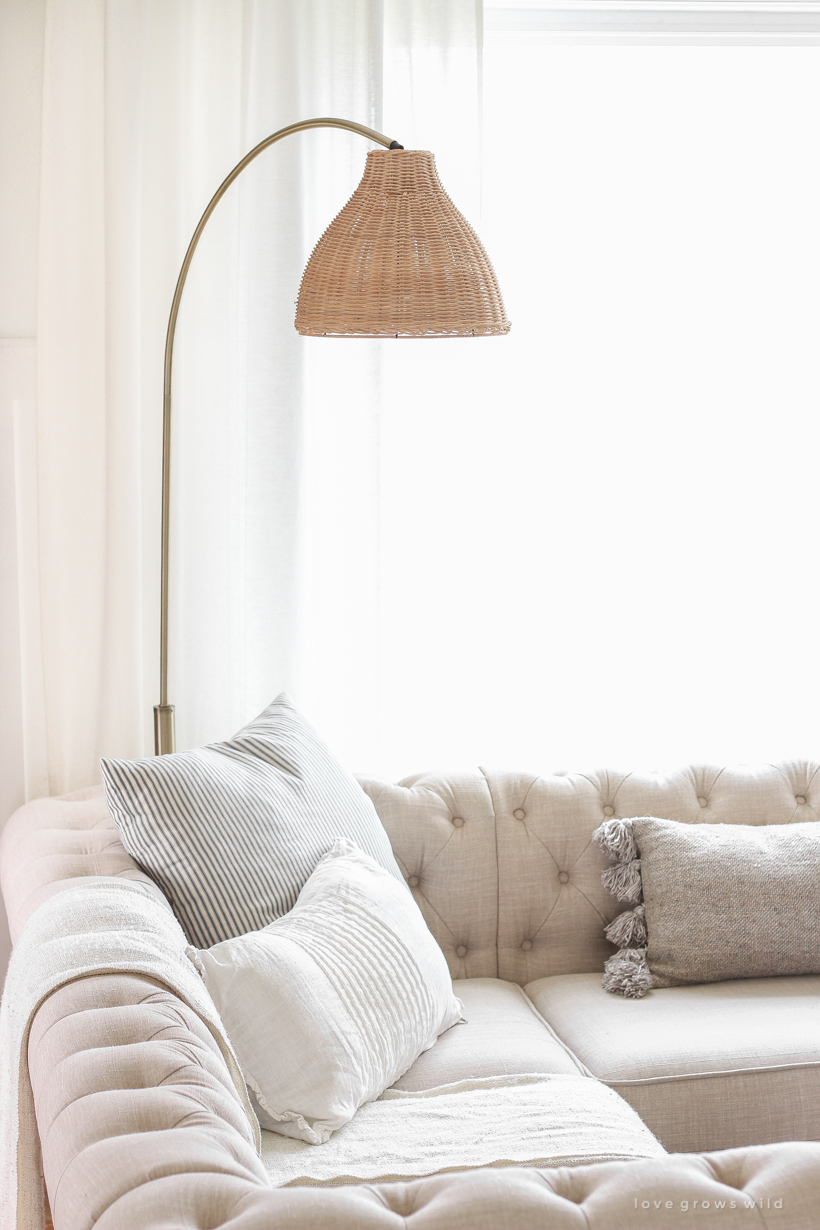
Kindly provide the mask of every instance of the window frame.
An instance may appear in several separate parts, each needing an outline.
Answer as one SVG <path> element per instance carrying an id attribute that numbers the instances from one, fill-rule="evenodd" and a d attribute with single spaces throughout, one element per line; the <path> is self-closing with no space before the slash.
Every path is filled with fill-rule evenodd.
<path id="1" fill-rule="evenodd" d="M 544 42 L 649 43 L 811 45 L 820 43 L 820 2 L 816 0 L 490 0 L 484 2 L 484 31 L 497 36 L 515 39 L 523 35 Z"/>

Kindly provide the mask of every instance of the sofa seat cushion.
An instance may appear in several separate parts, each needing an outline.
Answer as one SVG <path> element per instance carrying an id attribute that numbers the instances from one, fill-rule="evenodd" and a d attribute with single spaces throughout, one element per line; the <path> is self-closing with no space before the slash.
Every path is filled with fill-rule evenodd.
<path id="1" fill-rule="evenodd" d="M 645 999 L 622 999 L 604 992 L 599 974 L 577 974 L 538 979 L 524 988 L 539 1011 L 587 1069 L 627 1099 L 669 1151 L 688 1152 L 768 1143 L 785 1140 L 820 1140 L 820 975 L 740 980 L 653 990 Z"/>
<path id="2" fill-rule="evenodd" d="M 518 985 L 492 978 L 455 980 L 452 987 L 464 1006 L 465 1023 L 455 1025 L 440 1037 L 431 1049 L 423 1053 L 394 1085 L 394 1089 L 413 1092 L 431 1089 L 465 1079 L 530 1073 L 551 1074 L 587 1075 L 584 1069 L 555 1036 Z"/>

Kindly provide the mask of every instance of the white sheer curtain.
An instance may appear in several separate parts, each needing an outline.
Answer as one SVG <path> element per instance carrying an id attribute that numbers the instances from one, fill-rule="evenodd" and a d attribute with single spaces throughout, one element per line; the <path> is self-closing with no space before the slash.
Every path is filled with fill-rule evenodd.
<path id="1" fill-rule="evenodd" d="M 229 207 L 213 220 L 208 248 L 197 254 L 179 346 L 175 489 L 177 493 L 171 673 L 181 747 L 224 736 L 254 715 L 285 685 L 353 767 L 371 764 L 379 744 L 382 697 L 382 468 L 381 445 L 385 351 L 390 344 L 358 340 L 301 339 L 291 325 L 300 272 L 314 240 L 359 183 L 367 147 L 360 138 L 331 131 L 296 137 L 266 153 L 243 178 Z M 472 0 L 443 3 L 388 3 L 300 5 L 284 31 L 281 6 L 257 5 L 246 37 L 244 126 L 238 148 L 249 146 L 296 115 L 335 114 L 358 118 L 411 146 L 434 148 L 444 181 L 465 209 L 477 209 L 480 180 L 479 139 L 480 8 Z M 294 67 L 291 76 L 270 75 L 273 52 L 287 41 Z"/>
<path id="2" fill-rule="evenodd" d="M 28 401 L 17 398 L 14 523 L 18 552 L 21 658 L 27 665 L 18 694 L 7 698 L 9 725 L 23 732 L 21 795 L 64 792 L 97 780 L 99 754 L 135 756 L 151 751 L 151 709 L 157 698 L 159 482 L 162 355 L 167 314 L 179 263 L 199 214 L 226 171 L 263 135 L 298 118 L 326 113 L 347 116 L 434 149 L 453 196 L 478 200 L 480 4 L 465 0 L 45 0 L 36 340 L 29 353 Z M 379 702 L 379 488 L 381 353 L 377 343 L 300 340 L 292 328 L 293 302 L 309 247 L 361 177 L 367 144 L 343 133 L 314 133 L 291 139 L 262 156 L 220 206 L 197 253 L 183 304 L 175 362 L 171 699 L 177 704 L 180 747 L 229 734 L 287 686 L 317 719 L 342 712 L 346 751 L 370 746 Z"/>

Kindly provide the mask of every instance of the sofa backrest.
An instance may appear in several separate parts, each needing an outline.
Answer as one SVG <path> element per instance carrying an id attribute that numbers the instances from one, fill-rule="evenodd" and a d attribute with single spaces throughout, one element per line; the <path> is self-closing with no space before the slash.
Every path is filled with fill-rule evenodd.
<path id="1" fill-rule="evenodd" d="M 613 948 L 604 940 L 603 927 L 623 908 L 601 887 L 600 873 L 608 863 L 591 841 L 591 834 L 607 816 L 655 815 L 691 823 L 771 824 L 820 819 L 820 763 L 788 762 L 777 765 L 716 767 L 695 765 L 666 775 L 605 771 L 544 775 L 510 772 L 429 773 L 395 784 L 360 778 L 375 804 L 390 837 L 396 856 L 428 923 L 445 954 L 454 978 L 493 976 L 523 984 L 543 976 L 598 971 Z M 99 786 L 62 798 L 40 799 L 25 805 L 10 819 L 0 841 L 0 877 L 13 941 L 32 911 L 49 896 L 87 876 L 116 876 L 151 883 L 119 843 Z"/>
<path id="2" fill-rule="evenodd" d="M 454 978 L 493 976 L 523 984 L 543 976 L 598 971 L 614 949 L 604 938 L 603 927 L 623 908 L 600 884 L 601 871 L 609 864 L 591 840 L 592 832 L 609 816 L 653 815 L 689 823 L 773 824 L 820 819 L 820 763 L 788 762 L 774 766 L 691 766 L 670 774 L 621 773 L 613 771 L 548 775 L 484 771 L 460 774 L 426 774 L 394 784 L 360 778 L 387 829 L 397 858 L 429 926 L 445 954 Z"/>

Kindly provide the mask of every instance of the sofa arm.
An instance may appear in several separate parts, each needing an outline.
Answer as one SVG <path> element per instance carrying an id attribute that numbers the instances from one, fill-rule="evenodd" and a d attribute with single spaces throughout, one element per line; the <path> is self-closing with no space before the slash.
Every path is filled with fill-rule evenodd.
<path id="1" fill-rule="evenodd" d="M 90 1230 L 104 1211 L 134 1189 L 172 1174 L 215 1174 L 266 1187 L 265 1171 L 257 1156 L 248 1119 L 214 1038 L 195 1012 L 169 990 L 140 975 L 91 976 L 65 985 L 45 1000 L 34 1020 L 29 1037 L 28 1058 L 49 1203 L 55 1227 Z"/>
<path id="2" fill-rule="evenodd" d="M 101 787 L 92 787 L 61 798 L 41 798 L 25 804 L 11 816 L 0 835 L 0 885 L 8 918 L 11 938 L 14 945 L 28 919 L 44 901 L 59 892 L 90 877 L 116 877 L 145 884 L 159 899 L 164 900 L 160 889 L 138 866 L 124 848 L 106 806 Z"/>
<path id="3" fill-rule="evenodd" d="M 256 1153 L 247 1119 L 215 1041 L 196 1015 L 168 990 L 134 975 L 97 975 L 66 985 L 49 997 L 37 1013 L 30 1035 L 29 1062 L 48 1193 L 56 1230 L 362 1230 L 627 1230 L 720 1225 L 721 1230 L 755 1227 L 814 1230 L 820 1205 L 820 1144 L 779 1144 L 706 1155 L 678 1155 L 646 1161 L 540 1171 L 522 1168 L 486 1169 L 395 1184 L 271 1190 Z"/>

